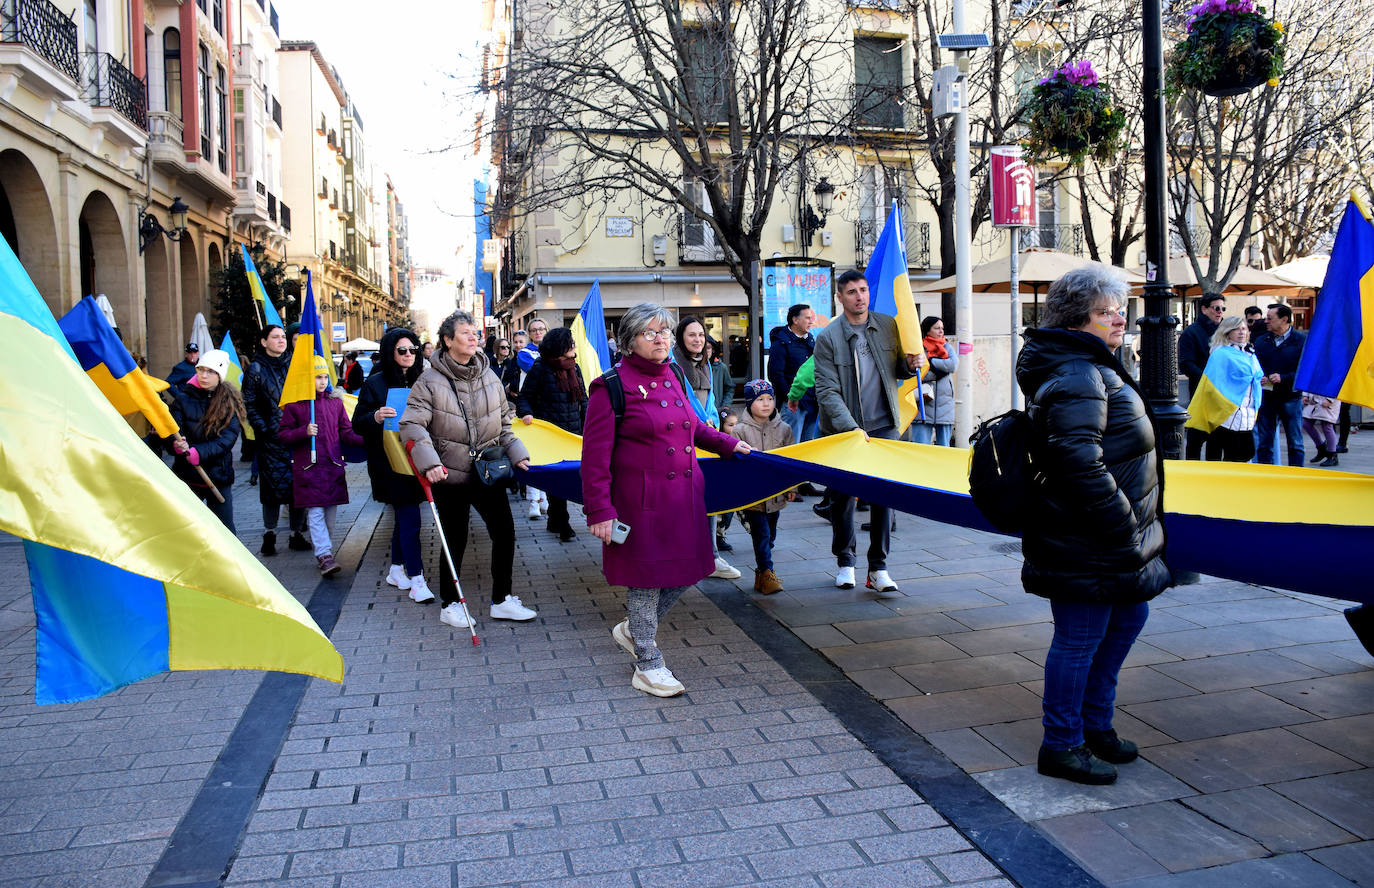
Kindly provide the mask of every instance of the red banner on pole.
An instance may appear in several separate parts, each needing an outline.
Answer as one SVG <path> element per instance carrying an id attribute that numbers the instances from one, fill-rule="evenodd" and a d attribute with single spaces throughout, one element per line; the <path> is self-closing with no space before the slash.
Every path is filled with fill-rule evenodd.
<path id="1" fill-rule="evenodd" d="M 995 227 L 1030 227 L 1036 225 L 1035 170 L 1023 159 L 1021 146 L 996 146 L 991 149 L 990 171 L 992 198 L 991 221 Z"/>

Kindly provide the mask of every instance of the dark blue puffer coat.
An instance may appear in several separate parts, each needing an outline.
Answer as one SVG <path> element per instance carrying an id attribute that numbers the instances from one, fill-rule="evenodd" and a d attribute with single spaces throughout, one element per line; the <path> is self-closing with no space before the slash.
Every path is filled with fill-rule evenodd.
<path id="1" fill-rule="evenodd" d="M 234 483 L 233 448 L 241 433 L 241 425 L 237 417 L 231 416 L 229 423 L 217 433 L 209 434 L 201 427 L 213 393 L 205 390 L 191 382 L 168 389 L 174 398 L 169 410 L 187 443 L 196 449 L 200 466 L 218 488 L 230 486 Z M 206 486 L 200 475 L 183 455 L 175 455 L 173 470 L 175 474 L 193 488 L 205 490 Z M 163 442 L 168 452 L 175 454 L 171 443 L 173 439 L 169 438 Z"/>
<path id="2" fill-rule="evenodd" d="M 243 378 L 242 392 L 249 423 L 254 429 L 260 480 L 259 484 L 260 500 L 263 504 L 290 505 L 292 501 L 291 449 L 277 439 L 282 412 L 279 402 L 291 356 L 289 349 L 277 358 L 262 353 L 248 366 Z"/>

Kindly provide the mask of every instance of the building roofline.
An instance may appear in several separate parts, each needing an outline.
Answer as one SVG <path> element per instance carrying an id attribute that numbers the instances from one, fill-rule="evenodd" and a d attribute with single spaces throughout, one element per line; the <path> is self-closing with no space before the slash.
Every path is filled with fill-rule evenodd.
<path id="1" fill-rule="evenodd" d="M 304 51 L 310 53 L 342 107 L 348 104 L 349 100 L 346 92 L 343 88 L 333 68 L 326 61 L 317 43 L 305 40 L 282 40 L 279 51 Z"/>

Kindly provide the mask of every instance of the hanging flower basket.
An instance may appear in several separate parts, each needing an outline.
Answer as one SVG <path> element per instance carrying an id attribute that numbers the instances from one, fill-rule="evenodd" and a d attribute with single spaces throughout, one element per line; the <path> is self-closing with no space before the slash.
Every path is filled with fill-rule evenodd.
<path id="1" fill-rule="evenodd" d="M 1027 146 L 1030 154 L 1041 159 L 1058 156 L 1078 165 L 1090 155 L 1104 162 L 1116 153 L 1126 121 L 1123 113 L 1116 108 L 1109 88 L 1100 82 L 1090 63 L 1085 60 L 1061 66 L 1034 87 L 1027 108 L 1030 132 Z"/>
<path id="2" fill-rule="evenodd" d="M 1168 69 L 1169 88 L 1174 94 L 1184 89 L 1195 89 L 1214 97 L 1240 96 L 1265 83 L 1275 87 L 1283 70 L 1283 25 L 1268 18 L 1263 7 L 1257 7 L 1252 0 L 1206 0 L 1189 10 L 1188 37 L 1175 47 Z"/>

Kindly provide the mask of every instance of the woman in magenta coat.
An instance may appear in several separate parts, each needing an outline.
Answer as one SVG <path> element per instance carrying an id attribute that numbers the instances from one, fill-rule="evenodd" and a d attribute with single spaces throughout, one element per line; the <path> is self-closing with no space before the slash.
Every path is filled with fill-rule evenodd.
<path id="1" fill-rule="evenodd" d="M 700 423 L 669 360 L 673 338 L 674 315 L 662 306 L 643 302 L 626 311 L 617 334 L 624 357 L 616 367 L 625 398 L 624 416 L 617 421 L 603 378 L 592 382 L 584 427 L 582 472 L 585 513 L 591 533 L 603 541 L 603 571 L 610 584 L 627 586 L 627 620 L 613 628 L 613 638 L 637 660 L 631 686 L 655 696 L 673 696 L 685 690 L 666 666 L 656 644 L 656 630 L 660 622 L 689 586 L 709 575 L 716 567 L 705 513 L 704 480 L 697 466 L 694 445 L 725 455 L 750 453 L 749 446 Z M 631 528 L 623 543 L 611 542 L 617 520 Z"/>
<path id="2" fill-rule="evenodd" d="M 316 392 L 313 423 L 311 419 L 312 402 L 302 401 L 287 404 L 282 411 L 278 440 L 291 448 L 292 470 L 292 506 L 304 510 L 321 575 L 328 577 L 338 573 L 341 568 L 333 558 L 331 538 L 336 507 L 349 501 L 342 444 L 363 447 L 365 442 L 353 429 L 343 402 L 335 395 L 325 393 L 329 383 L 329 370 L 324 358 L 316 355 L 314 368 Z M 312 439 L 314 443 L 314 460 L 310 459 Z"/>

